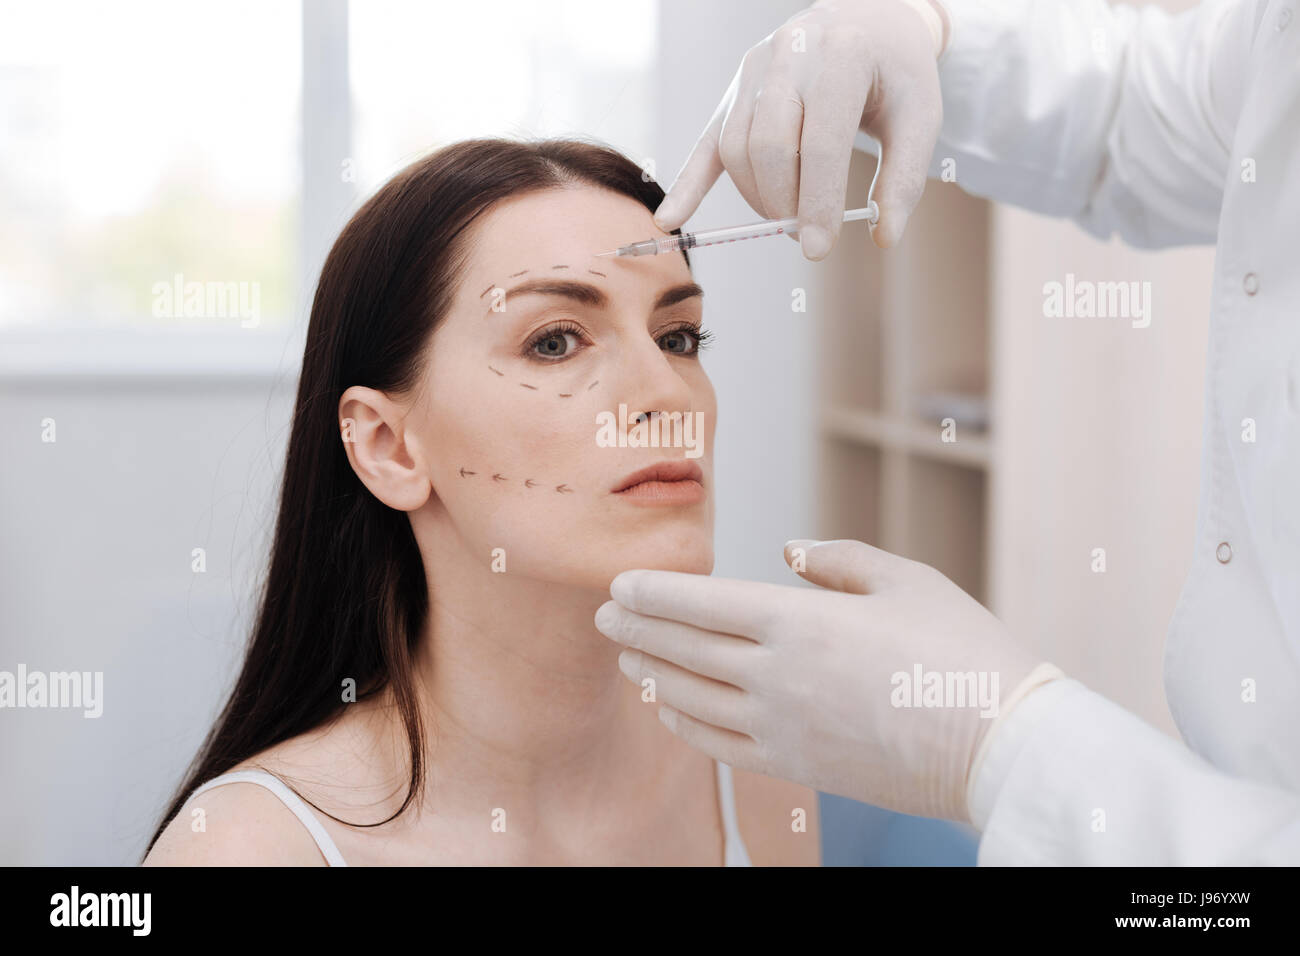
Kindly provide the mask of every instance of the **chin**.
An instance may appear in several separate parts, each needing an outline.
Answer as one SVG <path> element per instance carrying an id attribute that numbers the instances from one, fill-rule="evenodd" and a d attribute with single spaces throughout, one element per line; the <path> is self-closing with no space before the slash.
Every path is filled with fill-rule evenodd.
<path id="1" fill-rule="evenodd" d="M 623 571 L 638 568 L 673 571 L 706 575 L 712 572 L 715 559 L 711 529 L 686 530 L 678 528 L 671 534 L 656 535 L 652 533 L 622 547 L 609 567 L 609 581 Z"/>

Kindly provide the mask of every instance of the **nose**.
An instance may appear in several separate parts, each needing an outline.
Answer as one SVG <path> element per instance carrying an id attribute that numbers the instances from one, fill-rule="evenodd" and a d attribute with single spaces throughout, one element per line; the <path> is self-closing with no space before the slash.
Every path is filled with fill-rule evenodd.
<path id="1" fill-rule="evenodd" d="M 693 411 L 693 390 L 674 365 L 674 360 L 649 335 L 641 334 L 624 349 L 620 372 L 621 384 L 616 391 L 627 406 L 629 422 L 634 422 L 645 416 L 652 419 L 664 413 Z"/>

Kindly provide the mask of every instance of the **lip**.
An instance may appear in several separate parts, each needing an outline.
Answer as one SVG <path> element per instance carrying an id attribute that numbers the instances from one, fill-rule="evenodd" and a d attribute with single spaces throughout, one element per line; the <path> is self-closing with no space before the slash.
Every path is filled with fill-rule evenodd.
<path id="1" fill-rule="evenodd" d="M 620 496 L 645 500 L 675 503 L 684 503 L 701 500 L 703 496 L 703 470 L 696 462 L 687 460 L 676 460 L 656 463 L 641 469 L 625 477 L 611 489 L 611 493 Z"/>

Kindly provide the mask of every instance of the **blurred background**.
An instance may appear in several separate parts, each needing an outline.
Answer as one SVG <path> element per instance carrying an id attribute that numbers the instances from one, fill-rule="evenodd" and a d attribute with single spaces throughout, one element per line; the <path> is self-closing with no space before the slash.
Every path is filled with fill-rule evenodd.
<path id="1" fill-rule="evenodd" d="M 104 714 L 95 720 L 70 710 L 0 710 L 0 864 L 133 865 L 236 675 L 265 557 L 315 272 L 346 218 L 380 183 L 427 150 L 467 137 L 581 135 L 613 144 L 669 185 L 747 49 L 804 5 L 776 0 L 489 0 L 466 4 L 371 0 L 0 3 L 0 670 L 103 671 Z M 716 344 L 705 361 L 719 395 L 717 575 L 791 583 L 780 549 L 790 537 L 855 537 L 936 565 L 1072 674 L 1172 734 L 1159 671 L 1164 630 L 1188 563 L 1194 523 L 1211 250 L 1143 253 L 1091 239 L 1075 227 L 965 196 L 956 184 L 933 181 L 903 243 L 884 254 L 851 225 L 828 261 L 813 267 L 788 240 L 749 243 L 693 257 Z M 973 864 L 977 842 L 970 828 L 896 815 L 839 798 L 822 797 L 824 860 L 829 865 Z M 1043 285 L 1067 278 L 1152 283 L 1152 323 L 1043 317 Z M 219 283 L 233 295 L 223 315 L 189 316 L 161 290 L 191 282 Z M 750 222 L 756 217 L 725 178 L 691 221 L 696 228 Z M 876 160 L 867 150 L 855 155 L 848 205 L 864 205 Z M 205 550 L 205 573 L 192 571 L 194 548 Z"/>

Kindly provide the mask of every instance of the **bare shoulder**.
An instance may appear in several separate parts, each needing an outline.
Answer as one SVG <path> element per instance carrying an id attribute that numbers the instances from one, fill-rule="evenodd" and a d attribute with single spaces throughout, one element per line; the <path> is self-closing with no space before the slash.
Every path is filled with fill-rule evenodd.
<path id="1" fill-rule="evenodd" d="M 808 787 L 765 775 L 733 769 L 736 808 L 739 828 L 752 862 L 757 866 L 821 866 L 821 842 L 818 793 Z"/>
<path id="2" fill-rule="evenodd" d="M 308 866 L 325 865 L 324 858 L 304 825 L 274 793 L 255 783 L 235 782 L 218 786 L 190 798 L 181 810 L 169 823 L 144 861 L 145 866 Z"/>
<path id="3" fill-rule="evenodd" d="M 144 865 L 253 866 L 325 866 L 326 860 L 307 828 L 276 794 L 260 784 L 242 781 L 223 784 L 190 798 L 180 812 L 171 820 L 144 861 Z M 371 745 L 358 711 L 281 742 L 232 767 L 230 771 L 261 770 L 271 774 L 310 803 L 334 813 L 339 809 L 332 798 L 336 791 L 359 788 L 365 784 L 364 761 L 357 758 Z M 328 832 L 331 826 L 314 814 Z"/>

